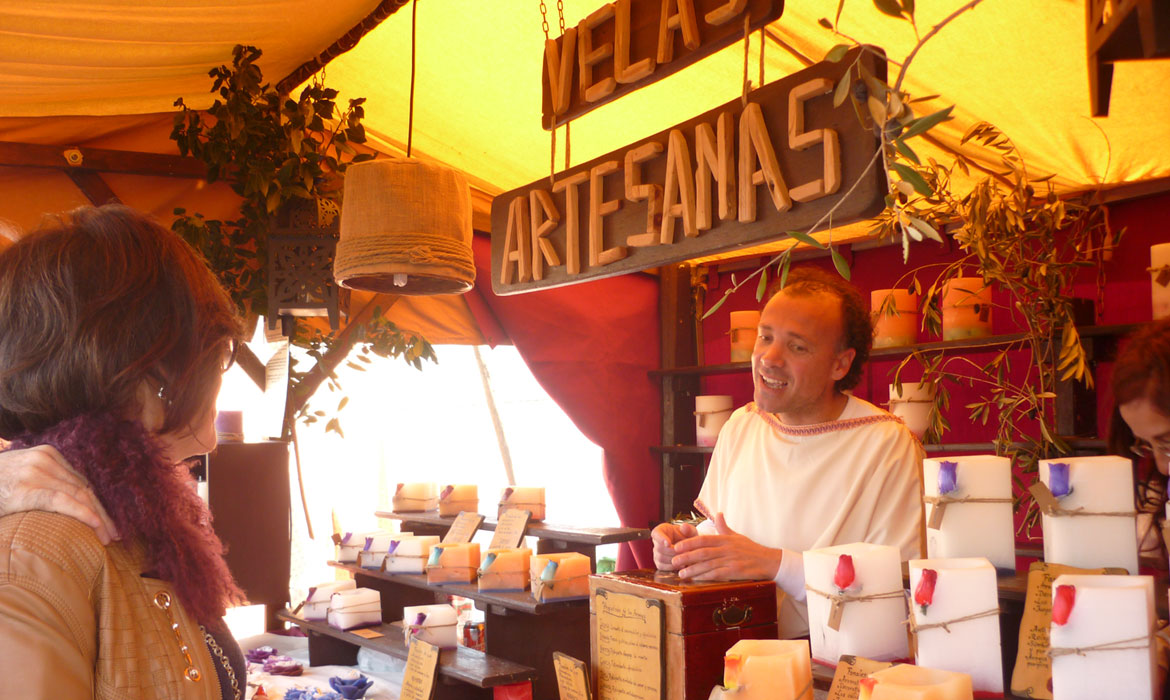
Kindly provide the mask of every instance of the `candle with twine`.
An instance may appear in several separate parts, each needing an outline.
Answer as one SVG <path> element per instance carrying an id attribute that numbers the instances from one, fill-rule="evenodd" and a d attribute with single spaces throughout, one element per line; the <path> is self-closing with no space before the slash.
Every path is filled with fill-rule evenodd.
<path id="1" fill-rule="evenodd" d="M 1132 574 L 1137 572 L 1138 560 L 1131 460 L 1115 456 L 1093 456 L 1042 460 L 1039 464 L 1040 481 L 1029 489 L 1041 510 L 1045 561 L 1083 568 L 1122 567 Z"/>
<path id="2" fill-rule="evenodd" d="M 1053 583 L 1053 621 L 1051 626 L 1049 655 L 1052 661 L 1052 686 L 1054 697 L 1064 700 L 1098 700 L 1102 698 L 1153 699 L 1158 689 L 1155 678 L 1157 666 L 1153 633 L 1156 618 L 1153 579 L 1148 576 L 1061 575 Z"/>
<path id="3" fill-rule="evenodd" d="M 421 512 L 436 509 L 438 505 L 438 493 L 436 483 L 398 483 L 392 501 L 392 511 L 397 512 Z"/>
<path id="4" fill-rule="evenodd" d="M 923 460 L 923 480 L 927 522 L 927 554 L 932 559 L 946 558 L 985 557 L 1000 571 L 1015 572 L 1014 532 L 1011 490 L 1011 459 L 992 455 L 974 455 L 927 459 Z"/>
<path id="5" fill-rule="evenodd" d="M 445 649 L 458 647 L 457 622 L 457 613 L 454 607 L 448 604 L 432 604 L 434 605 L 408 606 L 403 608 L 403 620 L 404 642 L 408 646 L 417 639 Z"/>
<path id="6" fill-rule="evenodd" d="M 701 395 L 695 397 L 696 437 L 696 444 L 700 446 L 714 446 L 722 426 L 726 423 L 733 411 L 733 397 L 729 395 Z"/>
<path id="7" fill-rule="evenodd" d="M 557 599 L 589 597 L 588 578 L 592 572 L 589 556 L 576 552 L 536 554 L 530 557 L 530 585 L 534 598 L 541 602 Z"/>
<path id="8" fill-rule="evenodd" d="M 421 574 L 425 572 L 426 563 L 432 547 L 439 544 L 440 538 L 434 535 L 413 535 L 406 537 L 400 537 L 393 541 L 387 550 L 382 570 L 388 573 L 406 573 Z"/>
<path id="9" fill-rule="evenodd" d="M 430 550 L 426 571 L 428 584 L 472 583 L 476 581 L 480 562 L 480 551 L 478 542 L 465 543 L 435 544 Z"/>

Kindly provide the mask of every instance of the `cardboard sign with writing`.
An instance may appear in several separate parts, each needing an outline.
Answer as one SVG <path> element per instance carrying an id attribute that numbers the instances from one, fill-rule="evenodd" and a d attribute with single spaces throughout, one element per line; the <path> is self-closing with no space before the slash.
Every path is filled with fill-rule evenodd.
<path id="1" fill-rule="evenodd" d="M 484 519 L 483 515 L 475 512 L 461 511 L 441 540 L 443 544 L 458 544 L 470 542 Z"/>
<path id="2" fill-rule="evenodd" d="M 400 700 L 431 700 L 434 694 L 439 656 L 439 647 L 415 638 L 410 644 L 407 661 L 401 686 Z"/>
<path id="3" fill-rule="evenodd" d="M 748 93 L 746 107 L 739 97 L 694 118 L 557 174 L 553 185 L 547 177 L 495 197 L 491 208 L 492 289 L 499 296 L 599 279 L 781 238 L 787 230 L 828 229 L 828 211 L 835 226 L 870 217 L 883 210 L 887 186 L 878 153 L 880 142 L 869 121 L 863 122 L 848 100 L 834 107 L 833 90 L 846 71 L 861 67 L 883 80 L 886 66 L 879 48 L 855 48 L 837 63 L 821 62 Z"/>
<path id="4" fill-rule="evenodd" d="M 489 548 L 516 548 L 521 546 L 531 513 L 526 510 L 512 508 L 507 510 L 499 518 Z"/>
<path id="5" fill-rule="evenodd" d="M 1063 574 L 1127 574 L 1126 570 L 1117 568 L 1085 569 L 1043 562 L 1034 562 L 1030 565 L 1027 581 L 1026 601 L 1019 631 L 1018 653 L 1011 680 L 1011 692 L 1019 696 L 1049 700 L 1053 698 L 1050 688 L 1051 674 L 1051 660 L 1048 656 L 1052 606 L 1052 584 L 1055 578 Z"/>
<path id="6" fill-rule="evenodd" d="M 857 700 L 860 690 L 860 680 L 867 677 L 872 673 L 894 666 L 889 662 L 877 661 L 852 655 L 843 655 L 838 662 L 826 700 Z"/>
<path id="7" fill-rule="evenodd" d="M 584 662 L 557 651 L 553 651 L 553 659 L 559 690 L 560 700 L 592 700 L 589 684 L 588 666 Z"/>
<path id="8" fill-rule="evenodd" d="M 643 598 L 639 596 L 598 589 L 594 598 L 594 603 L 597 655 L 598 700 L 662 700 L 665 692 L 664 635 L 663 604 L 661 600 Z"/>

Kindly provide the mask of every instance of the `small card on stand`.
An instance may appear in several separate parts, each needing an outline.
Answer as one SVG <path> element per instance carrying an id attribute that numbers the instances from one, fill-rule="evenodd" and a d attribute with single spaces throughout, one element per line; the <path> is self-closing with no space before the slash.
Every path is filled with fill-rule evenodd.
<path id="1" fill-rule="evenodd" d="M 351 630 L 351 634 L 368 639 L 376 639 L 384 636 L 382 633 L 370 628 L 361 628 L 359 629 Z"/>
<path id="2" fill-rule="evenodd" d="M 456 518 L 442 539 L 442 544 L 461 544 L 470 542 L 484 519 L 484 515 L 474 512 L 462 511 Z"/>
<path id="3" fill-rule="evenodd" d="M 410 644 L 407 661 L 401 684 L 400 700 L 431 700 L 434 694 L 440 648 L 419 639 L 414 639 Z"/>
<path id="4" fill-rule="evenodd" d="M 489 548 L 494 549 L 500 548 L 513 549 L 521 546 L 531 513 L 527 510 L 515 509 L 508 509 L 498 520 Z"/>
<path id="5" fill-rule="evenodd" d="M 853 655 L 842 655 L 839 660 L 826 700 L 855 700 L 860 692 L 860 681 L 873 673 L 894 666 L 889 662 L 877 661 Z"/>
<path id="6" fill-rule="evenodd" d="M 555 650 L 552 655 L 559 689 L 560 700 L 592 700 L 589 684 L 588 666 L 582 661 Z"/>

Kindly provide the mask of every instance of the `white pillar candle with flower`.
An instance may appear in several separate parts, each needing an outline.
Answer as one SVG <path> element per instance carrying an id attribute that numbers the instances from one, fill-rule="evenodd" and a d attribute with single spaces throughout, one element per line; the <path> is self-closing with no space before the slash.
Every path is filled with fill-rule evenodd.
<path id="1" fill-rule="evenodd" d="M 850 654 L 883 661 L 906 659 L 909 655 L 905 622 L 907 613 L 902 584 L 900 551 L 896 547 L 864 543 L 854 543 L 806 551 L 804 557 L 810 639 L 813 659 L 825 665 L 836 665 L 841 655 Z"/>
<path id="2" fill-rule="evenodd" d="M 1042 522 L 1045 561 L 1083 568 L 1119 567 L 1136 574 L 1138 563 L 1132 469 L 1131 460 L 1116 456 L 1094 456 L 1041 460 L 1039 464 L 1040 481 L 1054 498 L 1050 506 L 1039 503 L 1043 515 Z M 1044 494 L 1034 492 L 1042 500 Z"/>
<path id="3" fill-rule="evenodd" d="M 924 459 L 923 464 L 923 482 L 926 507 L 928 557 L 933 558 L 987 557 L 998 570 L 1009 572 L 1015 571 L 1014 524 L 1013 520 L 1010 459 L 993 455 L 977 455 Z"/>

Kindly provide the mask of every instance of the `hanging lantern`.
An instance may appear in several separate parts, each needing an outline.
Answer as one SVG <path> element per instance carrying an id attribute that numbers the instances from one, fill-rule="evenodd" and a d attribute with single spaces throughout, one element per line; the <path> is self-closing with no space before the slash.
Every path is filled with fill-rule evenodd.
<path id="1" fill-rule="evenodd" d="M 274 226 L 268 235 L 268 328 L 273 329 L 278 318 L 283 318 L 286 335 L 290 335 L 292 317 L 327 316 L 332 330 L 337 329 L 348 302 L 348 291 L 338 289 L 330 274 L 338 233 L 338 206 L 328 199 L 318 198 L 312 200 L 294 199 L 285 203 L 277 213 Z"/>
<path id="2" fill-rule="evenodd" d="M 346 171 L 339 240 L 334 265 L 334 275 L 338 283 L 348 288 L 395 294 L 422 295 L 468 292 L 474 285 L 475 270 L 471 246 L 472 231 L 470 190 L 463 175 L 448 167 L 412 159 L 378 159 L 351 165 Z"/>

